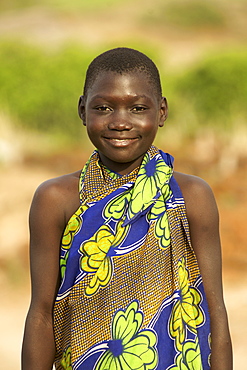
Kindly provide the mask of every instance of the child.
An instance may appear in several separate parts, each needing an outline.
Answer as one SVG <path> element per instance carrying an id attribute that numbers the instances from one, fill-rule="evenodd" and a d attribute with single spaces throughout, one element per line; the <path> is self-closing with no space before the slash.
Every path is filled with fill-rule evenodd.
<path id="1" fill-rule="evenodd" d="M 89 138 L 97 149 L 81 171 L 50 180 L 41 185 L 36 192 L 31 206 L 30 217 L 32 299 L 26 322 L 22 358 L 22 370 L 49 370 L 54 362 L 57 369 L 113 370 L 196 369 L 231 370 L 232 366 L 231 344 L 222 292 L 221 269 L 221 257 L 217 207 L 211 190 L 205 182 L 198 178 L 173 171 L 173 158 L 152 145 L 158 129 L 162 127 L 167 117 L 167 101 L 162 95 L 159 74 L 155 65 L 147 56 L 133 49 L 117 48 L 106 52 L 95 58 L 88 68 L 83 95 L 79 102 L 79 115 L 86 127 Z"/>

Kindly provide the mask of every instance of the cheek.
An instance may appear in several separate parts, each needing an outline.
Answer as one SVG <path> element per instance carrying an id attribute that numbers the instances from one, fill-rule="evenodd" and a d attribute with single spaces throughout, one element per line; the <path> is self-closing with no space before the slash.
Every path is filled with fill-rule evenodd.
<path id="1" fill-rule="evenodd" d="M 150 121 L 144 125 L 142 130 L 145 135 L 145 136 L 150 137 L 150 138 L 155 136 L 157 132 L 158 128 L 158 124 L 154 121 Z"/>
<path id="2" fill-rule="evenodd" d="M 88 134 L 92 135 L 96 135 L 101 132 L 103 127 L 103 123 L 95 117 L 91 118 L 92 117 L 88 117 L 87 122 L 86 120 L 86 125 Z"/>
<path id="3" fill-rule="evenodd" d="M 92 143 L 96 144 L 97 143 L 99 139 L 99 135 L 98 135 L 97 131 L 91 129 L 91 126 L 89 129 L 87 126 L 87 134 Z"/>
<path id="4" fill-rule="evenodd" d="M 97 142 L 97 137 L 98 137 L 97 133 L 94 128 L 95 127 L 93 127 L 90 125 L 86 124 L 87 135 L 90 140 L 94 145 L 96 140 Z"/>

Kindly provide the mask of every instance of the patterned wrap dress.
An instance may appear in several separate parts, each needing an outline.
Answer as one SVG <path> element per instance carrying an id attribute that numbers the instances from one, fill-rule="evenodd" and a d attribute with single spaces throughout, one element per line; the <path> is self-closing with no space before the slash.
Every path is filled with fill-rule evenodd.
<path id="1" fill-rule="evenodd" d="M 165 370 L 210 369 L 210 326 L 208 309 L 202 280 L 195 255 L 190 242 L 189 228 L 183 196 L 173 175 L 173 157 L 152 146 L 145 155 L 140 167 L 134 170 L 129 174 L 121 176 L 104 167 L 100 162 L 98 152 L 94 152 L 82 170 L 79 183 L 80 199 L 80 207 L 69 220 L 62 239 L 60 260 L 61 272 L 61 283 L 54 306 L 54 329 L 56 345 L 55 369 L 112 370 Z"/>

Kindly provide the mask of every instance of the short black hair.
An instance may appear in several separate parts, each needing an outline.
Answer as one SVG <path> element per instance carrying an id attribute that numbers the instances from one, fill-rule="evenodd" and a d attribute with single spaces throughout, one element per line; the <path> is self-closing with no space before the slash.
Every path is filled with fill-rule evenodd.
<path id="1" fill-rule="evenodd" d="M 162 91 L 159 72 L 154 62 L 148 57 L 144 54 L 134 49 L 123 47 L 111 49 L 97 56 L 90 64 L 87 69 L 85 81 L 84 86 L 84 91 L 83 93 L 86 98 L 88 89 L 92 87 L 92 86 L 99 74 L 105 71 L 110 71 L 115 72 L 121 74 L 133 72 L 138 72 L 145 73 L 156 91 L 158 97 L 162 97 Z"/>

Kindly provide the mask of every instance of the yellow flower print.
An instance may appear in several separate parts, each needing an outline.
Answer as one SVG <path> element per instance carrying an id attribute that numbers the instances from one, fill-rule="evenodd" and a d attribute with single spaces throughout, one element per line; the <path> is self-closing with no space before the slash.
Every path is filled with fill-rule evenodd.
<path id="1" fill-rule="evenodd" d="M 61 277 L 63 280 L 63 278 L 65 274 L 67 262 L 69 254 L 68 252 L 63 256 L 65 257 L 61 257 L 60 260 L 60 267 Z"/>
<path id="2" fill-rule="evenodd" d="M 68 223 L 65 229 L 62 240 L 62 248 L 65 249 L 69 249 L 71 245 L 73 238 L 76 232 L 78 232 L 81 226 L 82 221 L 80 217 L 81 213 L 82 215 L 82 211 L 81 206 L 72 216 L 68 222 Z"/>
<path id="3" fill-rule="evenodd" d="M 200 306 L 201 298 L 200 294 L 195 287 L 189 287 L 188 272 L 185 266 L 185 259 L 183 258 L 178 264 L 179 283 L 181 296 L 179 300 L 174 305 L 170 319 L 169 327 L 171 336 L 175 339 L 176 346 L 179 351 L 182 351 L 182 346 L 186 338 L 186 326 L 191 332 L 196 333 L 197 326 L 201 325 L 204 320 L 204 315 L 202 310 Z"/>
<path id="4" fill-rule="evenodd" d="M 166 210 L 165 201 L 166 197 L 170 196 L 170 191 L 169 186 L 167 190 L 165 197 L 163 194 L 158 198 L 153 207 L 152 207 L 148 216 L 149 221 L 155 220 L 155 226 L 154 233 L 159 243 L 159 248 L 163 249 L 167 248 L 170 244 L 170 229 L 168 217 Z"/>
<path id="5" fill-rule="evenodd" d="M 84 205 L 83 205 L 75 212 L 69 220 L 67 225 L 63 234 L 61 245 L 62 249 L 66 251 L 65 255 L 64 256 L 60 258 L 60 264 L 61 276 L 63 279 L 66 269 L 67 260 L 69 255 L 69 250 L 71 246 L 73 239 L 75 235 L 80 229 L 82 224 L 82 220 L 80 216 L 88 209 L 88 206 Z"/>
<path id="6" fill-rule="evenodd" d="M 108 349 L 100 358 L 95 370 L 153 370 L 157 367 L 158 357 L 157 352 L 154 347 L 157 341 L 155 333 L 149 329 L 139 331 L 143 321 L 143 314 L 138 309 L 138 303 L 134 301 L 127 307 L 126 311 L 122 310 L 117 311 L 113 319 L 112 326 L 112 340 L 108 341 Z"/>
<path id="7" fill-rule="evenodd" d="M 86 272 L 90 273 L 94 273 L 88 285 L 85 290 L 85 294 L 88 296 L 91 296 L 97 292 L 100 287 L 105 287 L 109 282 L 111 278 L 113 269 L 112 260 L 111 256 L 109 254 L 110 248 L 119 246 L 126 236 L 127 235 L 128 227 L 122 227 L 122 220 L 117 224 L 116 231 L 115 235 L 108 225 L 102 225 L 93 236 L 92 238 L 84 242 L 80 248 L 81 251 L 84 255 L 81 261 L 81 268 Z"/>
<path id="8" fill-rule="evenodd" d="M 171 370 L 203 370 L 200 348 L 197 337 L 195 341 L 195 342 L 191 340 L 186 341 L 183 345 L 182 348 L 182 353 L 180 353 L 176 360 L 176 365 L 173 366 L 168 369 Z"/>
<path id="9" fill-rule="evenodd" d="M 155 227 L 155 235 L 158 240 L 160 248 L 163 249 L 167 248 L 170 244 L 170 230 L 168 218 L 166 211 L 156 222 Z"/>
<path id="10" fill-rule="evenodd" d="M 155 202 L 150 211 L 148 215 L 148 219 L 151 221 L 158 219 L 160 216 L 161 215 L 166 212 L 166 208 L 164 199 L 162 193 Z"/>
<path id="11" fill-rule="evenodd" d="M 60 363 L 63 369 L 66 370 L 72 370 L 71 359 L 71 347 L 69 346 L 64 352 Z"/>
<path id="12" fill-rule="evenodd" d="M 110 202 L 108 202 L 104 210 L 104 216 L 106 220 L 111 219 L 117 221 L 123 218 L 126 208 L 130 200 L 131 196 L 131 192 L 127 192 L 125 191 L 124 193 L 120 194 L 112 199 Z"/>
<path id="13" fill-rule="evenodd" d="M 156 156 L 150 160 L 149 156 L 150 155 L 146 154 L 143 159 L 133 191 L 131 200 L 130 205 L 128 210 L 128 214 L 129 220 L 141 211 L 146 209 L 153 203 L 159 189 L 162 189 L 167 186 L 170 178 L 172 174 L 172 168 L 169 167 L 160 156 Z"/>

